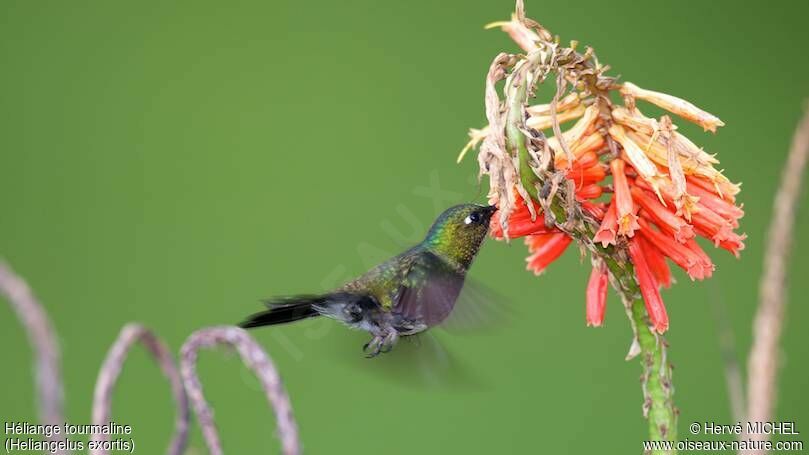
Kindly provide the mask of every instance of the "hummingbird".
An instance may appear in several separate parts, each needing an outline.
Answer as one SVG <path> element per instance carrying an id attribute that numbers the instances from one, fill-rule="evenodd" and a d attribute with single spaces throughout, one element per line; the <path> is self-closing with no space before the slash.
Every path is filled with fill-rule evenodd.
<path id="1" fill-rule="evenodd" d="M 491 219 L 497 207 L 474 204 L 460 204 L 445 210 L 430 227 L 423 241 L 400 254 L 376 266 L 362 275 L 327 293 L 315 295 L 302 295 L 276 298 L 265 301 L 268 309 L 253 315 L 239 325 L 243 328 L 250 328 L 287 323 L 322 316 L 337 320 L 351 328 L 370 332 L 371 338 L 362 348 L 368 358 L 390 351 L 400 337 L 415 335 L 441 323 L 450 315 L 463 287 L 467 272 L 487 235 Z"/>

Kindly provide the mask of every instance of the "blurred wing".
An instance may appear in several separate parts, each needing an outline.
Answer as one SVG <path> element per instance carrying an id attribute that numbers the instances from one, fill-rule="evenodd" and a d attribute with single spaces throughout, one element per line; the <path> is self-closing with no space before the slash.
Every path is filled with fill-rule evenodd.
<path id="1" fill-rule="evenodd" d="M 441 259 L 431 253 L 422 253 L 414 260 L 404 278 L 395 310 L 399 314 L 406 318 L 421 321 L 431 327 L 438 325 L 451 331 L 477 330 L 495 325 L 499 322 L 505 322 L 511 314 L 511 306 L 506 298 L 476 280 L 468 278 Z"/>
<path id="2" fill-rule="evenodd" d="M 349 368 L 378 380 L 383 380 L 400 387 L 413 388 L 450 388 L 456 392 L 460 388 L 475 390 L 485 387 L 484 380 L 478 368 L 458 355 L 435 333 L 423 332 L 413 336 L 402 337 L 390 352 L 376 357 L 370 360 L 358 354 L 360 346 L 368 340 L 367 334 L 356 331 L 335 333 L 329 334 L 328 343 L 322 344 L 327 352 L 323 357 L 326 361 L 333 362 L 343 368 Z"/>
<path id="3" fill-rule="evenodd" d="M 514 308 L 509 299 L 480 282 L 472 277 L 466 277 L 463 287 L 457 299 L 453 310 L 441 324 L 441 327 L 451 332 L 476 332 L 497 327 L 501 327 L 513 318 Z"/>
<path id="4" fill-rule="evenodd" d="M 411 387 L 450 387 L 456 391 L 460 388 L 476 390 L 484 385 L 478 372 L 451 351 L 434 333 L 423 332 L 416 335 L 402 338 L 390 353 L 375 358 L 373 362 L 364 361 L 365 367 L 403 385 Z"/>
<path id="5" fill-rule="evenodd" d="M 420 254 L 414 260 L 403 278 L 394 312 L 409 320 L 420 321 L 429 326 L 434 326 L 443 322 L 450 314 L 463 287 L 465 276 L 433 253 L 425 252 Z"/>

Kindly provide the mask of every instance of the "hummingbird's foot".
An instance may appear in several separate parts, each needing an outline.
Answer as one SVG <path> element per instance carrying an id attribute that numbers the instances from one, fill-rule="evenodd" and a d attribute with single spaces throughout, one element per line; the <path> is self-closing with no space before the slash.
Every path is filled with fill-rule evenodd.
<path id="1" fill-rule="evenodd" d="M 383 340 L 381 348 L 381 352 L 384 353 L 390 352 L 398 339 L 398 333 L 394 330 L 386 335 Z"/>
<path id="2" fill-rule="evenodd" d="M 366 354 L 366 358 L 372 358 L 377 356 L 381 351 L 383 337 L 379 336 L 374 336 L 370 341 L 363 346 L 363 352 Z"/>
<path id="3" fill-rule="evenodd" d="M 381 353 L 386 353 L 391 351 L 399 336 L 395 329 L 383 335 L 376 335 L 367 343 L 363 347 L 363 351 L 366 355 L 366 358 L 371 358 L 375 357 Z"/>

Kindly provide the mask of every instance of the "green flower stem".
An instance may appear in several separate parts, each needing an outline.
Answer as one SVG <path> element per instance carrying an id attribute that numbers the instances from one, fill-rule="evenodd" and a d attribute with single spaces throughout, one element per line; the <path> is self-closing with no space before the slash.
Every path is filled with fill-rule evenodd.
<path id="1" fill-rule="evenodd" d="M 639 355 L 642 367 L 643 413 L 649 420 L 649 440 L 676 441 L 676 412 L 672 398 L 673 392 L 671 370 L 666 353 L 667 344 L 662 335 L 657 334 L 650 324 L 635 276 L 634 268 L 624 247 L 602 246 L 591 241 L 598 227 L 594 223 L 584 220 L 565 227 L 568 233 L 591 251 L 593 255 L 605 263 L 610 274 L 612 284 L 624 303 L 636 338 L 627 359 Z M 524 133 L 524 108 L 527 103 L 528 88 L 526 78 L 520 76 L 515 85 L 509 88 L 505 130 L 508 150 L 511 155 L 518 157 L 520 180 L 531 196 L 539 202 L 538 188 L 542 188 L 547 177 L 537 174 L 531 166 Z M 559 226 L 567 222 L 568 212 L 563 194 L 557 194 L 550 203 L 550 209 L 553 213 Z M 670 451 L 657 450 L 653 454 L 676 453 L 675 449 Z"/>
<path id="2" fill-rule="evenodd" d="M 640 359 L 643 369 L 642 383 L 644 390 L 644 414 L 648 416 L 650 440 L 669 441 L 676 441 L 676 420 L 677 414 L 672 399 L 673 392 L 671 367 L 666 358 L 666 341 L 661 335 L 657 334 L 649 324 L 643 300 L 637 299 L 631 305 L 631 315 L 633 322 L 637 329 L 637 337 L 640 348 Z M 654 453 L 668 453 L 663 450 Z"/>
<path id="3" fill-rule="evenodd" d="M 539 178 L 528 164 L 530 157 L 527 148 L 524 135 L 521 130 L 524 123 L 524 111 L 523 107 L 525 103 L 518 100 L 527 100 L 527 81 L 525 77 L 522 77 L 510 98 L 512 101 L 516 100 L 519 102 L 512 102 L 507 113 L 506 130 L 506 137 L 509 151 L 519 157 L 519 167 L 520 181 L 526 189 L 536 188 L 537 184 L 541 183 Z"/>

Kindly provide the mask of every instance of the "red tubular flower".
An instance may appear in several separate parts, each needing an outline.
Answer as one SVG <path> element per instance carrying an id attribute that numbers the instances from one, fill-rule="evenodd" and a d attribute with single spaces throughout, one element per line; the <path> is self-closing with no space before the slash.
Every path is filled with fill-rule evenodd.
<path id="1" fill-rule="evenodd" d="M 686 178 L 686 182 L 699 187 L 706 191 L 716 195 L 722 199 L 733 204 L 736 200 L 732 194 L 724 193 L 719 192 L 716 184 L 702 177 L 687 175 Z"/>
<path id="2" fill-rule="evenodd" d="M 698 198 L 692 214 L 693 227 L 696 234 L 713 241 L 715 245 L 729 251 L 738 257 L 740 252 L 745 246 L 743 242 L 747 236 L 743 234 L 737 234 L 732 230 L 738 226 L 738 219 L 744 215 L 744 210 L 730 202 L 734 198 L 731 196 L 721 197 L 710 184 L 702 179 L 689 176 L 686 180 L 688 192 Z M 651 186 L 641 179 L 637 179 L 637 186 L 652 191 Z M 664 186 L 663 195 L 667 202 L 672 202 L 671 194 Z"/>
<path id="3" fill-rule="evenodd" d="M 537 275 L 541 274 L 549 264 L 556 260 L 564 252 L 573 239 L 568 234 L 561 232 L 555 232 L 557 233 L 530 235 L 526 239 L 529 250 L 532 254 L 526 259 L 527 263 L 527 269 L 532 271 Z"/>
<path id="4" fill-rule="evenodd" d="M 715 246 L 722 248 L 732 253 L 735 257 L 739 257 L 741 251 L 745 249 L 745 244 L 742 242 L 747 238 L 746 234 L 740 234 L 732 233 L 727 239 L 725 239 L 715 242 Z M 710 239 L 711 237 L 710 233 L 700 229 L 699 227 L 696 227 L 696 232 L 701 236 Z"/>
<path id="5" fill-rule="evenodd" d="M 576 199 L 583 203 L 587 203 L 592 211 L 587 211 L 593 216 L 600 220 L 604 215 L 596 204 L 587 201 L 601 197 L 605 188 L 598 184 L 606 175 L 605 165 L 599 161 L 599 156 L 591 149 L 602 146 L 604 142 L 603 138 L 597 141 L 588 140 L 584 141 L 586 148 L 577 150 L 573 163 L 569 168 L 566 175 L 568 179 L 573 180 L 576 184 Z M 534 234 L 545 234 L 562 232 L 557 229 L 546 227 L 544 218 L 541 214 L 541 209 L 535 201 L 531 200 L 536 216 L 532 221 L 530 212 L 520 196 L 513 212 L 509 215 L 508 224 L 508 236 L 512 239 Z M 497 238 L 504 238 L 503 228 L 498 217 L 493 217 L 491 225 L 491 235 Z M 557 168 L 567 167 L 566 157 L 558 153 L 555 164 Z"/>
<path id="6" fill-rule="evenodd" d="M 603 194 L 603 187 L 595 183 L 591 183 L 576 190 L 576 198 L 580 201 L 584 201 L 590 199 L 595 199 L 599 197 Z"/>
<path id="7" fill-rule="evenodd" d="M 509 218 L 509 223 L 508 232 L 510 238 L 517 238 L 533 234 L 543 234 L 561 232 L 556 229 L 546 227 L 543 215 L 538 213 L 536 217 L 533 221 L 529 217 L 521 218 Z M 504 238 L 503 229 L 498 220 L 494 219 L 491 223 L 491 235 L 497 238 Z"/>
<path id="8" fill-rule="evenodd" d="M 584 211 L 593 217 L 599 220 L 603 219 L 606 213 L 606 204 L 602 203 L 595 203 L 587 201 L 582 201 L 581 204 Z"/>
<path id="9" fill-rule="evenodd" d="M 536 216 L 534 220 L 531 219 L 531 213 L 526 205 L 520 197 L 516 208 L 509 217 L 508 222 L 508 233 L 510 238 L 517 238 L 532 234 L 541 233 L 548 233 L 561 232 L 554 228 L 549 228 L 545 226 L 544 217 L 541 213 L 541 209 L 537 203 L 532 202 Z M 491 235 L 496 238 L 501 239 L 504 237 L 503 228 L 498 217 L 493 215 L 491 223 Z"/>
<path id="10" fill-rule="evenodd" d="M 733 226 L 727 221 L 719 215 L 701 204 L 697 204 L 699 209 L 692 214 L 692 221 L 695 227 L 706 234 L 705 237 L 713 241 L 715 246 L 718 246 L 721 241 L 731 239 L 734 235 L 733 230 Z"/>
<path id="11" fill-rule="evenodd" d="M 632 237 L 635 230 L 639 229 L 635 208 L 625 172 L 625 163 L 620 159 L 614 159 L 610 164 L 613 177 L 614 195 L 613 199 L 616 205 L 617 224 L 618 228 L 618 234 Z"/>
<path id="12" fill-rule="evenodd" d="M 637 240 L 641 245 L 644 252 L 647 263 L 659 285 L 665 288 L 669 288 L 671 286 L 672 280 L 670 269 L 666 261 L 665 257 L 659 249 L 653 245 L 643 236 L 638 236 Z"/>
<path id="13" fill-rule="evenodd" d="M 603 247 L 606 247 L 611 244 L 615 244 L 617 232 L 617 217 L 615 203 L 613 201 L 609 206 L 602 220 L 602 222 L 598 230 L 593 239 L 595 243 L 601 242 Z"/>
<path id="14" fill-rule="evenodd" d="M 645 219 L 642 218 L 638 221 L 641 227 L 640 231 L 652 245 L 656 246 L 664 255 L 668 257 L 687 272 L 692 279 L 703 279 L 705 275 L 702 262 L 698 256 L 690 249 L 687 246 L 676 241 L 671 237 L 663 233 L 652 228 Z"/>
<path id="15" fill-rule="evenodd" d="M 647 217 L 665 231 L 670 234 L 679 242 L 683 243 L 687 240 L 695 236 L 693 228 L 680 217 L 676 215 L 660 203 L 658 198 L 636 186 L 631 189 L 632 198 L 645 210 L 641 215 Z"/>
<path id="16" fill-rule="evenodd" d="M 567 171 L 565 176 L 574 182 L 577 188 L 577 193 L 584 187 L 602 181 L 606 176 L 606 171 L 605 167 L 599 160 L 598 156 L 594 151 L 590 150 L 579 154 Z M 567 167 L 567 160 L 564 155 L 560 155 L 555 164 L 558 169 L 563 169 Z"/>
<path id="17" fill-rule="evenodd" d="M 589 151 L 580 155 L 574 162 L 573 169 L 580 168 L 587 168 L 592 167 L 599 164 L 599 159 L 597 154 L 593 151 Z"/>
<path id="18" fill-rule="evenodd" d="M 587 326 L 601 326 L 605 317 L 608 280 L 608 276 L 605 265 L 601 264 L 600 266 L 593 266 L 587 287 L 586 296 L 586 322 Z"/>
<path id="19" fill-rule="evenodd" d="M 699 204 L 706 207 L 721 216 L 735 228 L 739 226 L 738 220 L 744 216 L 744 210 L 740 207 L 734 205 L 723 199 L 713 192 L 705 190 L 704 188 L 687 180 L 687 189 L 688 193 L 698 197 Z"/>
<path id="20" fill-rule="evenodd" d="M 737 258 L 740 256 L 740 251 L 744 250 L 745 245 L 742 241 L 748 237 L 744 234 L 740 235 L 734 234 L 728 239 L 720 241 L 718 246 L 730 252 Z"/>
<path id="21" fill-rule="evenodd" d="M 637 278 L 646 309 L 653 327 L 659 333 L 664 333 L 668 328 L 669 322 L 666 310 L 659 292 L 659 286 L 647 262 L 646 257 L 642 243 L 637 240 L 637 237 L 629 240 L 629 253 L 635 268 Z"/>
<path id="22" fill-rule="evenodd" d="M 606 176 L 606 171 L 604 167 L 599 164 L 591 167 L 575 169 L 575 167 L 569 170 L 566 175 L 568 179 L 572 180 L 576 184 L 577 188 L 590 183 L 601 182 Z"/>
<path id="23" fill-rule="evenodd" d="M 710 277 L 715 269 L 715 266 L 710 258 L 694 239 L 690 239 L 684 244 L 688 249 L 694 253 L 699 260 L 699 262 L 703 269 L 703 273 L 705 277 Z"/>

